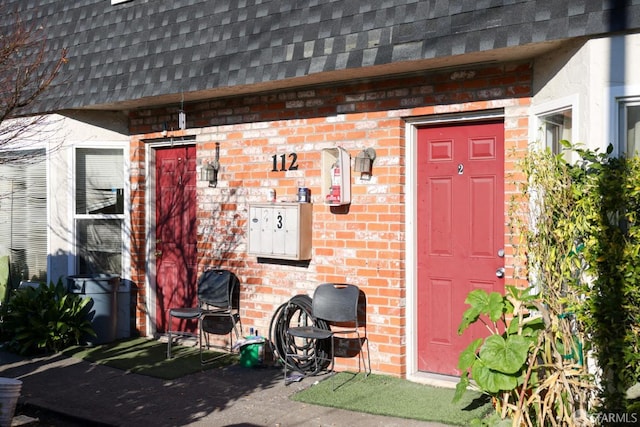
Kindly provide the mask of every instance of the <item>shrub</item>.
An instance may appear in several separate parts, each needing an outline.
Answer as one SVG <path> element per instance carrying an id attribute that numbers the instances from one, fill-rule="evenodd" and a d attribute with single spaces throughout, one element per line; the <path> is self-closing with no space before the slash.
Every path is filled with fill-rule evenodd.
<path id="1" fill-rule="evenodd" d="M 515 425 L 574 425 L 579 421 L 589 424 L 589 413 L 635 413 L 640 404 L 626 393 L 640 382 L 640 197 L 640 158 L 612 158 L 612 146 L 603 154 L 562 141 L 564 148 L 579 155 L 579 162 L 568 164 L 563 155 L 554 155 L 549 150 L 528 152 L 522 164 L 525 179 L 513 201 L 509 217 L 515 251 L 521 264 L 515 266 L 514 279 L 526 278 L 539 294 L 534 300 L 507 287 L 507 296 L 487 295 L 474 291 L 466 298 L 470 307 L 465 314 L 460 330 L 477 321 L 494 324 L 491 337 L 475 342 L 461 354 L 459 366 L 464 373 L 458 390 L 462 393 L 472 378 L 479 388 L 493 396 L 501 419 L 513 418 Z M 525 312 L 530 319 L 541 316 L 545 326 L 529 335 L 518 332 L 520 315 L 515 303 L 519 300 L 525 304 Z M 583 353 L 596 363 L 595 370 L 589 371 Z"/>
<path id="2" fill-rule="evenodd" d="M 458 367 L 463 373 L 453 398 L 457 401 L 471 384 L 471 376 L 477 388 L 492 397 L 498 418 L 513 420 L 513 425 L 539 426 L 554 425 L 572 425 L 574 414 L 588 411 L 593 388 L 593 377 L 588 374 L 583 362 L 581 342 L 572 331 L 572 315 L 555 313 L 532 288 L 520 289 L 508 285 L 504 296 L 496 292 L 489 293 L 480 289 L 470 292 L 465 302 L 471 306 L 465 312 L 459 330 L 461 334 L 470 324 L 482 322 L 490 332 L 489 337 L 476 339 L 460 354 Z"/>
<path id="3" fill-rule="evenodd" d="M 563 141 L 565 148 L 578 154 L 580 160 L 574 164 L 568 164 L 559 156 L 553 157 L 548 153 L 531 153 L 525 168 L 529 181 L 529 190 L 536 189 L 539 195 L 537 202 L 539 209 L 531 220 L 534 225 L 526 231 L 529 265 L 547 303 L 575 314 L 575 330 L 585 338 L 585 348 L 596 360 L 600 402 L 595 410 L 606 413 L 620 413 L 633 411 L 626 397 L 626 390 L 640 381 L 640 337 L 638 323 L 640 316 L 640 172 L 640 159 L 636 156 L 628 158 L 612 156 L 613 147 L 609 146 L 606 152 L 591 151 Z"/>
<path id="4" fill-rule="evenodd" d="M 72 345 L 79 345 L 82 337 L 96 336 L 88 316 L 92 300 L 67 292 L 61 281 L 54 285 L 42 286 L 35 288 L 28 287 L 14 290 L 7 305 L 7 312 L 2 326 L 9 341 L 9 348 L 13 351 L 22 354 L 51 353 L 60 351 Z"/>

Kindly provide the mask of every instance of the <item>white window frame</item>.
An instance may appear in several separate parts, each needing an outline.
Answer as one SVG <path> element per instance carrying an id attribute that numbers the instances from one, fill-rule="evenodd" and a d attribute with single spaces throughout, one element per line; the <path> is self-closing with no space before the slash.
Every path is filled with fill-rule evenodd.
<path id="1" fill-rule="evenodd" d="M 131 235 L 130 216 L 130 176 L 128 172 L 130 170 L 129 147 L 128 142 L 103 142 L 105 143 L 81 144 L 77 144 L 73 146 L 71 167 L 72 171 L 71 188 L 70 208 L 71 222 L 73 231 L 72 236 L 72 241 L 73 252 L 70 258 L 70 270 L 76 274 L 79 272 L 80 252 L 78 246 L 78 235 L 79 231 L 77 227 L 78 220 L 85 219 L 121 219 L 122 244 L 121 247 L 122 263 L 120 272 L 113 272 L 124 277 L 130 277 L 130 240 Z M 77 175 L 76 171 L 77 153 L 77 149 L 121 149 L 123 154 L 124 201 L 123 214 L 104 214 L 100 215 L 92 214 L 76 214 L 76 181 Z"/>
<path id="2" fill-rule="evenodd" d="M 626 111 L 629 106 L 640 107 L 640 95 L 634 96 L 616 98 L 617 112 L 617 118 L 616 122 L 618 131 L 616 140 L 617 142 L 616 147 L 619 154 L 622 155 L 629 156 L 630 153 L 627 152 L 628 141 L 627 140 L 627 118 Z M 630 154 L 632 156 L 638 154 L 640 155 L 640 147 L 636 147 L 636 152 Z"/>
<path id="3" fill-rule="evenodd" d="M 570 142 L 573 144 L 580 143 L 578 131 L 580 126 L 579 121 L 578 94 L 543 103 L 537 106 L 532 107 L 530 121 L 530 134 L 535 144 L 540 148 L 552 148 L 541 134 L 542 117 L 568 110 L 571 110 L 572 121 Z"/>
<path id="4" fill-rule="evenodd" d="M 626 152 L 626 136 L 621 135 L 623 125 L 620 115 L 621 104 L 631 101 L 640 100 L 640 85 L 629 85 L 627 86 L 611 86 L 606 88 L 607 95 L 604 98 L 609 100 L 609 119 L 606 123 L 603 136 L 604 140 L 613 145 L 613 156 L 620 156 Z M 623 144 L 625 149 L 623 150 Z"/>

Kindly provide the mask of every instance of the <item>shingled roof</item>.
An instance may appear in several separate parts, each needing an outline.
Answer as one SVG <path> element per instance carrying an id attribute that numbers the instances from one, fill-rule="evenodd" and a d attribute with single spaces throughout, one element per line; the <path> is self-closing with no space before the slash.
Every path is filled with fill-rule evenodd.
<path id="1" fill-rule="evenodd" d="M 69 60 L 59 84 L 46 93 L 36 108 L 38 113 L 63 108 L 121 108 L 205 98 L 288 86 L 395 73 L 487 59 L 478 54 L 492 52 L 517 52 L 521 55 L 539 55 L 537 48 L 557 41 L 640 27 L 640 0 L 615 1 L 591 0 L 369 0 L 365 2 L 350 0 L 309 0 L 305 1 L 255 0 L 224 1 L 220 0 L 135 0 L 115 5 L 108 0 L 4 0 L 4 8 L 19 10 L 24 20 L 39 20 L 46 29 L 52 53 L 67 47 Z M 0 20 L 0 30 L 5 28 L 10 15 L 6 13 Z"/>

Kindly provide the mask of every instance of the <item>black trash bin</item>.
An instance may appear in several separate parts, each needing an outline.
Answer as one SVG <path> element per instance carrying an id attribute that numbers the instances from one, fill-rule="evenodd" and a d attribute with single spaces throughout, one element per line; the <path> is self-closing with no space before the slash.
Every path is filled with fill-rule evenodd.
<path id="1" fill-rule="evenodd" d="M 118 291 L 120 284 L 120 276 L 111 274 L 92 274 L 88 275 L 74 275 L 68 277 L 68 292 L 78 294 L 92 298 L 93 303 L 89 313 L 89 318 L 97 336 L 95 337 L 88 337 L 86 340 L 88 344 L 101 344 L 115 341 L 117 335 L 118 305 Z"/>

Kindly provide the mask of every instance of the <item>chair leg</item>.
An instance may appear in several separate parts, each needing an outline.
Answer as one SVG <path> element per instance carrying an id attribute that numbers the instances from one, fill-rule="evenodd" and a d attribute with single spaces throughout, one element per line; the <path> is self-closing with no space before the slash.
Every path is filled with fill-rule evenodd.
<path id="1" fill-rule="evenodd" d="M 287 378 L 287 372 L 286 353 L 284 356 L 284 364 L 283 362 L 284 367 L 283 372 L 284 372 L 284 376 L 283 378 L 285 386 L 288 385 Z"/>
<path id="2" fill-rule="evenodd" d="M 167 352 L 167 359 L 171 359 L 172 357 L 171 351 L 172 341 L 171 320 L 172 320 L 171 316 L 169 316 L 169 320 L 167 328 L 168 335 Z"/>
<path id="3" fill-rule="evenodd" d="M 223 355 L 215 356 L 205 361 L 203 349 L 206 345 L 207 350 L 209 350 L 211 346 L 209 338 L 209 334 L 203 328 L 202 324 L 202 320 L 200 320 L 199 325 L 199 335 L 200 356 L 201 366 L 214 361 Z M 204 338 L 204 343 L 202 342 Z"/>
<path id="4" fill-rule="evenodd" d="M 203 355 L 203 348 L 202 341 L 203 335 L 202 320 L 201 317 L 198 321 L 198 341 L 200 357 L 201 365 L 204 364 Z"/>
<path id="5" fill-rule="evenodd" d="M 371 371 L 370 355 L 368 339 L 367 337 L 360 337 L 358 332 L 359 354 L 359 372 L 361 371 L 360 364 L 361 362 L 365 375 L 365 379 Z M 363 350 L 364 350 L 363 342 L 366 342 L 367 352 L 367 356 L 368 362 L 365 362 L 364 354 Z"/>
<path id="6" fill-rule="evenodd" d="M 235 315 L 237 316 L 237 321 L 236 322 L 236 317 L 234 317 L 234 330 L 236 334 L 236 337 L 238 341 L 240 340 L 243 334 L 243 330 L 242 323 L 239 313 Z M 239 329 L 235 327 L 239 324 Z"/>
<path id="7" fill-rule="evenodd" d="M 371 368 L 370 353 L 370 349 L 369 344 L 368 337 L 365 337 L 364 340 L 366 342 L 367 350 L 367 357 L 368 371 L 365 371 L 365 379 L 371 372 Z M 364 355 L 363 357 L 363 364 L 364 362 Z"/>
<path id="8" fill-rule="evenodd" d="M 224 356 L 224 354 L 218 355 L 210 358 L 206 361 L 204 357 L 203 349 L 206 345 L 208 351 L 211 347 L 209 336 L 209 333 L 203 329 L 202 320 L 200 320 L 199 325 L 199 338 L 200 352 L 200 356 L 201 366 L 214 361 Z M 203 341 L 203 336 L 204 338 L 204 344 Z"/>
<path id="9" fill-rule="evenodd" d="M 330 372 L 335 375 L 335 336 L 333 335 L 330 337 L 331 341 L 331 355 L 330 368 L 329 372 Z"/>
<path id="10" fill-rule="evenodd" d="M 329 372 L 330 372 L 332 384 L 332 391 L 334 391 L 338 388 L 335 385 L 335 378 L 336 374 L 335 369 L 335 345 L 334 343 L 335 335 L 330 336 L 331 342 L 331 361 L 330 366 L 331 368 Z"/>
<path id="11" fill-rule="evenodd" d="M 228 334 L 229 340 L 228 353 L 233 353 L 233 347 L 234 345 L 233 336 L 235 333 L 236 341 L 241 341 L 242 327 L 239 315 L 236 313 L 229 315 L 232 323 L 232 330 L 230 330 Z M 204 359 L 204 355 L 202 350 L 205 345 L 209 350 L 211 346 L 209 339 L 209 333 L 204 330 L 202 325 L 202 321 L 201 319 L 199 328 L 200 346 L 200 354 L 201 364 L 205 364 L 216 360 L 225 356 L 225 354 L 221 354 L 213 357 L 207 360 Z M 204 337 L 204 344 L 203 341 L 203 335 Z M 241 326 L 238 328 L 238 324 Z"/>
<path id="12" fill-rule="evenodd" d="M 229 335 L 230 338 L 229 351 L 231 354 L 233 351 L 233 334 L 235 333 L 236 338 L 236 342 L 239 342 L 241 340 L 242 332 L 242 327 L 241 320 L 239 317 L 239 315 L 231 314 L 231 319 L 233 324 L 233 328 Z M 240 327 L 238 330 L 238 325 L 240 325 Z"/>
<path id="13" fill-rule="evenodd" d="M 286 387 L 289 383 L 287 373 L 288 362 L 287 364 L 288 356 L 289 354 L 287 350 L 289 347 L 289 340 L 294 338 L 289 336 L 289 335 L 285 333 L 284 353 L 282 356 L 283 359 L 284 383 Z"/>

